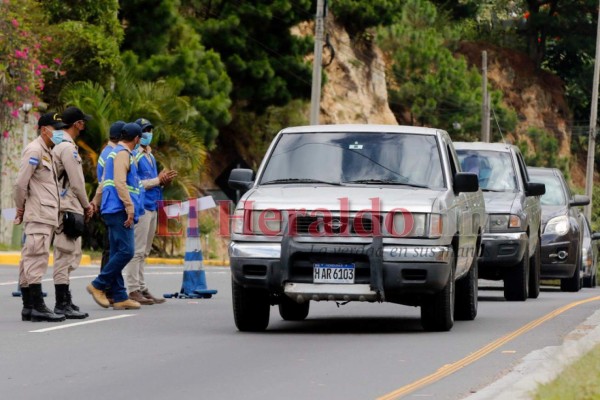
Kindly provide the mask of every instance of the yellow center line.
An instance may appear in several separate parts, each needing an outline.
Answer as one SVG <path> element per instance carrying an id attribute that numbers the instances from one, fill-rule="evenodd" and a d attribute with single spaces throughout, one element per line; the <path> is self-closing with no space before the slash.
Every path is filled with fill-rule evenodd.
<path id="1" fill-rule="evenodd" d="M 414 382 L 404 386 L 394 391 L 377 398 L 377 400 L 391 400 L 399 398 L 435 382 L 454 373 L 489 354 L 500 347 L 521 335 L 537 327 L 547 321 L 552 319 L 566 311 L 582 304 L 600 300 L 600 296 L 590 298 L 574 302 L 561 307 L 533 321 L 510 333 L 492 342 L 459 361 L 449 364 L 443 366 L 434 373 L 424 377 Z"/>

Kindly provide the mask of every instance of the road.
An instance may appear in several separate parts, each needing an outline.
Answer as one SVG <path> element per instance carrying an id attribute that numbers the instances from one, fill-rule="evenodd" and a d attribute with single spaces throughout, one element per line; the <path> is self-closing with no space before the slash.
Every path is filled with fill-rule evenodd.
<path id="1" fill-rule="evenodd" d="M 565 335 L 579 325 L 600 306 L 600 289 L 585 289 L 578 293 L 562 293 L 555 288 L 546 286 L 538 299 L 520 303 L 504 302 L 499 288 L 487 287 L 480 291 L 479 315 L 475 321 L 457 322 L 450 333 L 426 333 L 421 330 L 418 308 L 387 304 L 350 303 L 339 307 L 332 302 L 312 303 L 308 320 L 301 322 L 283 322 L 274 306 L 268 331 L 261 333 L 240 333 L 234 326 L 231 305 L 230 275 L 227 268 L 207 267 L 208 286 L 220 292 L 212 299 L 194 300 L 172 299 L 161 305 L 147 306 L 137 311 L 117 311 L 99 308 L 84 289 L 97 271 L 97 267 L 83 267 L 75 271 L 71 284 L 75 302 L 91 316 L 82 322 L 71 320 L 56 324 L 20 322 L 20 299 L 11 297 L 17 273 L 16 267 L 0 265 L 0 387 L 3 399 L 59 398 L 64 399 L 156 399 L 179 398 L 218 399 L 373 399 L 412 398 L 461 399 L 499 378 L 529 352 L 547 346 L 560 344 Z M 154 294 L 179 291 L 183 269 L 170 267 L 147 267 L 147 280 Z M 54 305 L 54 289 L 49 279 L 43 285 L 48 292 L 47 305 Z M 574 302 L 595 299 L 581 304 Z"/>

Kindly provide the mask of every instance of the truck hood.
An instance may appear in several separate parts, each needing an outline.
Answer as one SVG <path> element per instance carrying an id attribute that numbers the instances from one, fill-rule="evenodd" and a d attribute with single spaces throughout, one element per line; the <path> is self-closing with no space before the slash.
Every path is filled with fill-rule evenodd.
<path id="1" fill-rule="evenodd" d="M 484 197 L 486 212 L 490 214 L 495 214 L 499 213 L 506 214 L 511 213 L 512 205 L 516 198 L 520 194 L 517 192 L 483 192 Z"/>
<path id="2" fill-rule="evenodd" d="M 373 201 L 380 204 L 380 212 L 386 212 L 396 208 L 403 208 L 412 212 L 431 213 L 436 199 L 443 195 L 444 191 L 427 189 L 399 187 L 385 187 L 371 186 L 367 187 L 333 186 L 309 186 L 286 185 L 282 186 L 263 186 L 252 190 L 245 200 L 253 202 L 252 209 L 264 209 L 271 208 L 280 209 L 311 210 L 322 208 L 333 211 L 341 210 L 342 199 L 346 197 L 349 211 L 354 212 L 362 210 L 373 209 Z"/>
<path id="3" fill-rule="evenodd" d="M 562 215 L 568 215 L 568 210 L 567 206 L 562 205 L 556 206 L 545 205 L 541 207 L 541 212 L 542 226 L 545 226 L 550 219 Z"/>

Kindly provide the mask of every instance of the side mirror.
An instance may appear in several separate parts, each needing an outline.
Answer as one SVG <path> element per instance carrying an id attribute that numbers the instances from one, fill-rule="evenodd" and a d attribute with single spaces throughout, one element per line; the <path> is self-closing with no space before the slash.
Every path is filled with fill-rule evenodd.
<path id="1" fill-rule="evenodd" d="M 453 189 L 456 194 L 463 192 L 475 192 L 479 190 L 479 186 L 478 175 L 474 173 L 461 172 L 454 174 L 454 182 Z"/>
<path id="2" fill-rule="evenodd" d="M 591 237 L 592 240 L 600 240 L 600 232 L 594 232 Z"/>
<path id="3" fill-rule="evenodd" d="M 239 190 L 243 192 L 247 191 L 252 187 L 253 183 L 253 171 L 250 169 L 243 169 L 233 169 L 230 174 L 228 184 L 232 189 Z"/>
<path id="4" fill-rule="evenodd" d="M 527 184 L 526 192 L 526 196 L 541 196 L 546 193 L 545 184 L 531 182 Z"/>
<path id="5" fill-rule="evenodd" d="M 584 195 L 574 195 L 573 200 L 569 202 L 569 206 L 572 207 L 589 205 L 590 201 L 589 197 Z"/>

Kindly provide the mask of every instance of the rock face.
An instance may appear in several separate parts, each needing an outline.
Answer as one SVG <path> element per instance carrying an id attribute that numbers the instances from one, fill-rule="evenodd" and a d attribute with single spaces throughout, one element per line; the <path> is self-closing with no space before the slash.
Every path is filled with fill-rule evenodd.
<path id="1" fill-rule="evenodd" d="M 372 41 L 356 46 L 352 43 L 347 32 L 330 19 L 327 28 L 330 33 L 330 40 L 333 51 L 325 51 L 323 61 L 327 62 L 332 59 L 331 64 L 324 68 L 327 85 L 323 88 L 321 103 L 321 123 L 333 124 L 350 123 L 389 124 L 398 125 L 397 121 L 388 104 L 386 81 L 386 66 L 382 52 L 374 46 Z"/>

